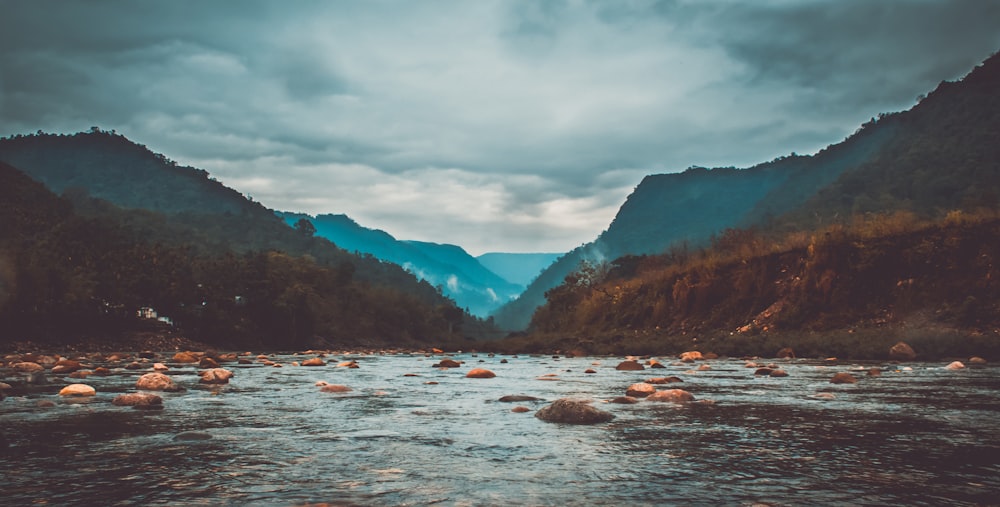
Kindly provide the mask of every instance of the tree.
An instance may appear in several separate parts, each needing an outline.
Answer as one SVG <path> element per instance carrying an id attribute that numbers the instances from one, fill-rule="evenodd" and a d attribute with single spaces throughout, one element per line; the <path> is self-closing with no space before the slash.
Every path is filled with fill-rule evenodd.
<path id="1" fill-rule="evenodd" d="M 294 225 L 295 230 L 306 236 L 311 237 L 315 235 L 316 231 L 315 226 L 308 220 L 304 218 L 300 218 Z"/>

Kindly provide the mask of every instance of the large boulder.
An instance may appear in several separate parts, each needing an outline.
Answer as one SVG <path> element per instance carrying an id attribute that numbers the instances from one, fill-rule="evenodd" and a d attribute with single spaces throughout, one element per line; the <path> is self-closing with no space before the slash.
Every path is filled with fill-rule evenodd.
<path id="1" fill-rule="evenodd" d="M 547 422 L 571 424 L 596 424 L 611 421 L 614 417 L 611 413 L 599 410 L 590 405 L 590 401 L 577 400 L 564 398 L 558 400 L 536 412 L 535 417 Z"/>
<path id="2" fill-rule="evenodd" d="M 643 365 L 637 361 L 633 360 L 627 360 L 623 361 L 616 366 L 616 370 L 625 371 L 637 371 L 645 369 Z"/>
<path id="3" fill-rule="evenodd" d="M 61 389 L 58 394 L 61 396 L 96 396 L 96 390 L 91 386 L 84 384 L 70 384 Z"/>
<path id="4" fill-rule="evenodd" d="M 475 368 L 466 373 L 466 378 L 493 378 L 497 375 L 495 373 L 489 370 L 481 368 Z"/>
<path id="5" fill-rule="evenodd" d="M 892 346 L 889 350 L 889 357 L 891 360 L 904 361 L 913 361 L 916 357 L 915 351 L 907 344 L 901 341 Z"/>
<path id="6" fill-rule="evenodd" d="M 628 387 L 626 392 L 626 396 L 639 398 L 648 396 L 656 391 L 656 389 L 654 385 L 647 383 L 635 383 Z"/>
<path id="7" fill-rule="evenodd" d="M 681 389 L 669 389 L 667 390 L 660 390 L 653 393 L 646 397 L 646 401 L 661 402 L 683 403 L 696 400 L 692 393 Z"/>
<path id="8" fill-rule="evenodd" d="M 200 373 L 200 383 L 209 384 L 227 384 L 234 375 L 231 371 L 221 368 L 211 368 Z"/>
<path id="9" fill-rule="evenodd" d="M 112 401 L 112 404 L 118 406 L 131 406 L 137 409 L 145 409 L 154 410 L 163 408 L 162 399 L 160 396 L 149 393 L 129 393 L 117 395 Z"/>
<path id="10" fill-rule="evenodd" d="M 147 390 L 173 392 L 182 390 L 182 388 L 176 384 L 172 378 L 162 373 L 155 372 L 142 375 L 136 382 L 136 388 L 142 390 Z"/>

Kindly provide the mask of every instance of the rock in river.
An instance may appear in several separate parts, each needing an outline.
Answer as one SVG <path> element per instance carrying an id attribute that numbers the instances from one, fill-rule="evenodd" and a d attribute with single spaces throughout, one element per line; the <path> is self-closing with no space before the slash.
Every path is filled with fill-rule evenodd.
<path id="1" fill-rule="evenodd" d="M 441 361 L 431 366 L 437 368 L 456 368 L 461 366 L 460 362 L 450 359 L 442 359 Z"/>
<path id="2" fill-rule="evenodd" d="M 227 384 L 234 375 L 231 371 L 221 368 L 211 368 L 200 373 L 200 383 L 209 384 Z"/>
<path id="3" fill-rule="evenodd" d="M 830 383 L 837 384 L 852 384 L 857 383 L 857 379 L 852 375 L 848 373 L 844 372 L 838 372 L 830 379 Z"/>
<path id="4" fill-rule="evenodd" d="M 164 374 L 155 372 L 142 375 L 137 381 L 136 388 L 142 390 L 149 390 L 173 392 L 182 390 L 182 388 L 175 383 L 172 378 Z"/>
<path id="5" fill-rule="evenodd" d="M 96 390 L 91 386 L 84 384 L 70 384 L 58 391 L 60 396 L 96 396 Z"/>
<path id="6" fill-rule="evenodd" d="M 647 383 L 636 383 L 628 387 L 626 392 L 626 396 L 633 397 L 644 397 L 648 396 L 656 391 L 656 389 L 654 385 Z"/>
<path id="7" fill-rule="evenodd" d="M 889 357 L 891 360 L 906 361 L 913 361 L 916 357 L 916 353 L 909 345 L 904 342 L 898 342 L 889 349 Z"/>
<path id="8" fill-rule="evenodd" d="M 564 398 L 558 400 L 536 412 L 535 417 L 547 422 L 563 423 L 570 424 L 594 424 L 607 422 L 615 418 L 611 413 L 599 410 L 590 405 L 589 401 L 576 400 Z"/>
<path id="9" fill-rule="evenodd" d="M 634 360 L 627 360 L 620 363 L 616 366 L 616 370 L 625 371 L 634 371 L 645 370 L 644 366 L 640 363 Z"/>
<path id="10" fill-rule="evenodd" d="M 668 390 L 660 390 L 653 393 L 646 397 L 646 401 L 662 402 L 683 403 L 696 400 L 693 394 L 685 390 L 679 389 L 670 389 Z"/>
<path id="11" fill-rule="evenodd" d="M 466 378 L 493 378 L 496 376 L 495 373 L 489 370 L 481 368 L 475 368 L 466 373 Z"/>
<path id="12" fill-rule="evenodd" d="M 160 396 L 149 393 L 128 393 L 116 396 L 112 401 L 112 404 L 118 406 L 131 406 L 137 409 L 163 409 L 162 399 Z"/>
<path id="13" fill-rule="evenodd" d="M 506 395 L 502 397 L 497 401 L 504 402 L 516 402 L 537 401 L 541 401 L 541 399 L 536 397 L 524 395 Z"/>

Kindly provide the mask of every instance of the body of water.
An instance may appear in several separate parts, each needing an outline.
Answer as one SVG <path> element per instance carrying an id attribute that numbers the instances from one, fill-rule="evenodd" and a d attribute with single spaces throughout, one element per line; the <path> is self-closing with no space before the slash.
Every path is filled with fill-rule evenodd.
<path id="1" fill-rule="evenodd" d="M 18 374 L 0 369 L 11 389 L 0 405 L 0 429 L 4 434 L 1 505 L 303 505 L 313 503 L 340 505 L 985 505 L 1000 504 L 1000 368 L 992 365 L 948 371 L 942 363 L 845 363 L 811 360 L 777 360 L 788 378 L 758 376 L 740 359 L 718 359 L 683 365 L 664 358 L 665 369 L 616 371 L 620 358 L 567 358 L 456 354 L 463 367 L 441 371 L 431 366 L 442 358 L 416 354 L 330 355 L 328 366 L 308 367 L 290 365 L 311 356 L 273 355 L 269 359 L 284 366 L 223 364 L 236 374 L 227 386 L 199 385 L 196 366 L 171 363 L 167 354 L 161 357 L 185 392 L 163 393 L 164 410 L 146 411 L 112 405 L 115 395 L 135 391 L 135 379 L 151 370 L 126 370 L 111 363 L 112 375 L 77 381 L 49 374 L 47 386 L 26 385 Z M 592 399 L 595 406 L 616 416 L 611 422 L 582 426 L 549 423 L 532 416 L 536 410 L 564 397 Z M 624 394 L 629 384 L 672 375 L 684 381 L 658 388 L 682 388 L 694 394 L 696 403 L 608 403 Z M 97 396 L 68 399 L 56 393 L 69 382 L 83 382 L 97 389 Z M 836 372 L 850 372 L 860 380 L 855 384 L 832 385 L 829 380 Z M 321 392 L 317 380 L 351 387 L 348 393 Z M 464 378 L 473 366 L 496 372 L 493 379 Z M 498 402 L 505 395 L 528 395 L 539 401 Z M 345 360 L 357 360 L 358 369 L 335 366 Z M 870 367 L 880 367 L 882 376 L 866 376 Z"/>

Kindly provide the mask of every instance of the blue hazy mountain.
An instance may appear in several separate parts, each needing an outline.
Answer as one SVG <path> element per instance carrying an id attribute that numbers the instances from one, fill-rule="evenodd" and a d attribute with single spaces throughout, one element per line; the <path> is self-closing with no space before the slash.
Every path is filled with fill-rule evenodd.
<path id="1" fill-rule="evenodd" d="M 512 283 L 527 286 L 545 269 L 555 261 L 563 253 L 511 253 L 489 252 L 476 257 L 479 262 L 488 269 Z"/>
<path id="2" fill-rule="evenodd" d="M 370 255 L 381 260 L 398 264 L 418 277 L 441 289 L 442 293 L 455 301 L 459 307 L 466 308 L 474 315 L 484 316 L 518 295 L 524 288 L 523 284 L 512 283 L 485 267 L 476 259 L 459 246 L 415 241 L 398 240 L 385 231 L 363 227 L 345 214 L 323 214 L 315 216 L 291 212 L 278 212 L 279 216 L 291 226 L 303 218 L 312 223 L 317 235 L 329 240 L 344 250 Z"/>

